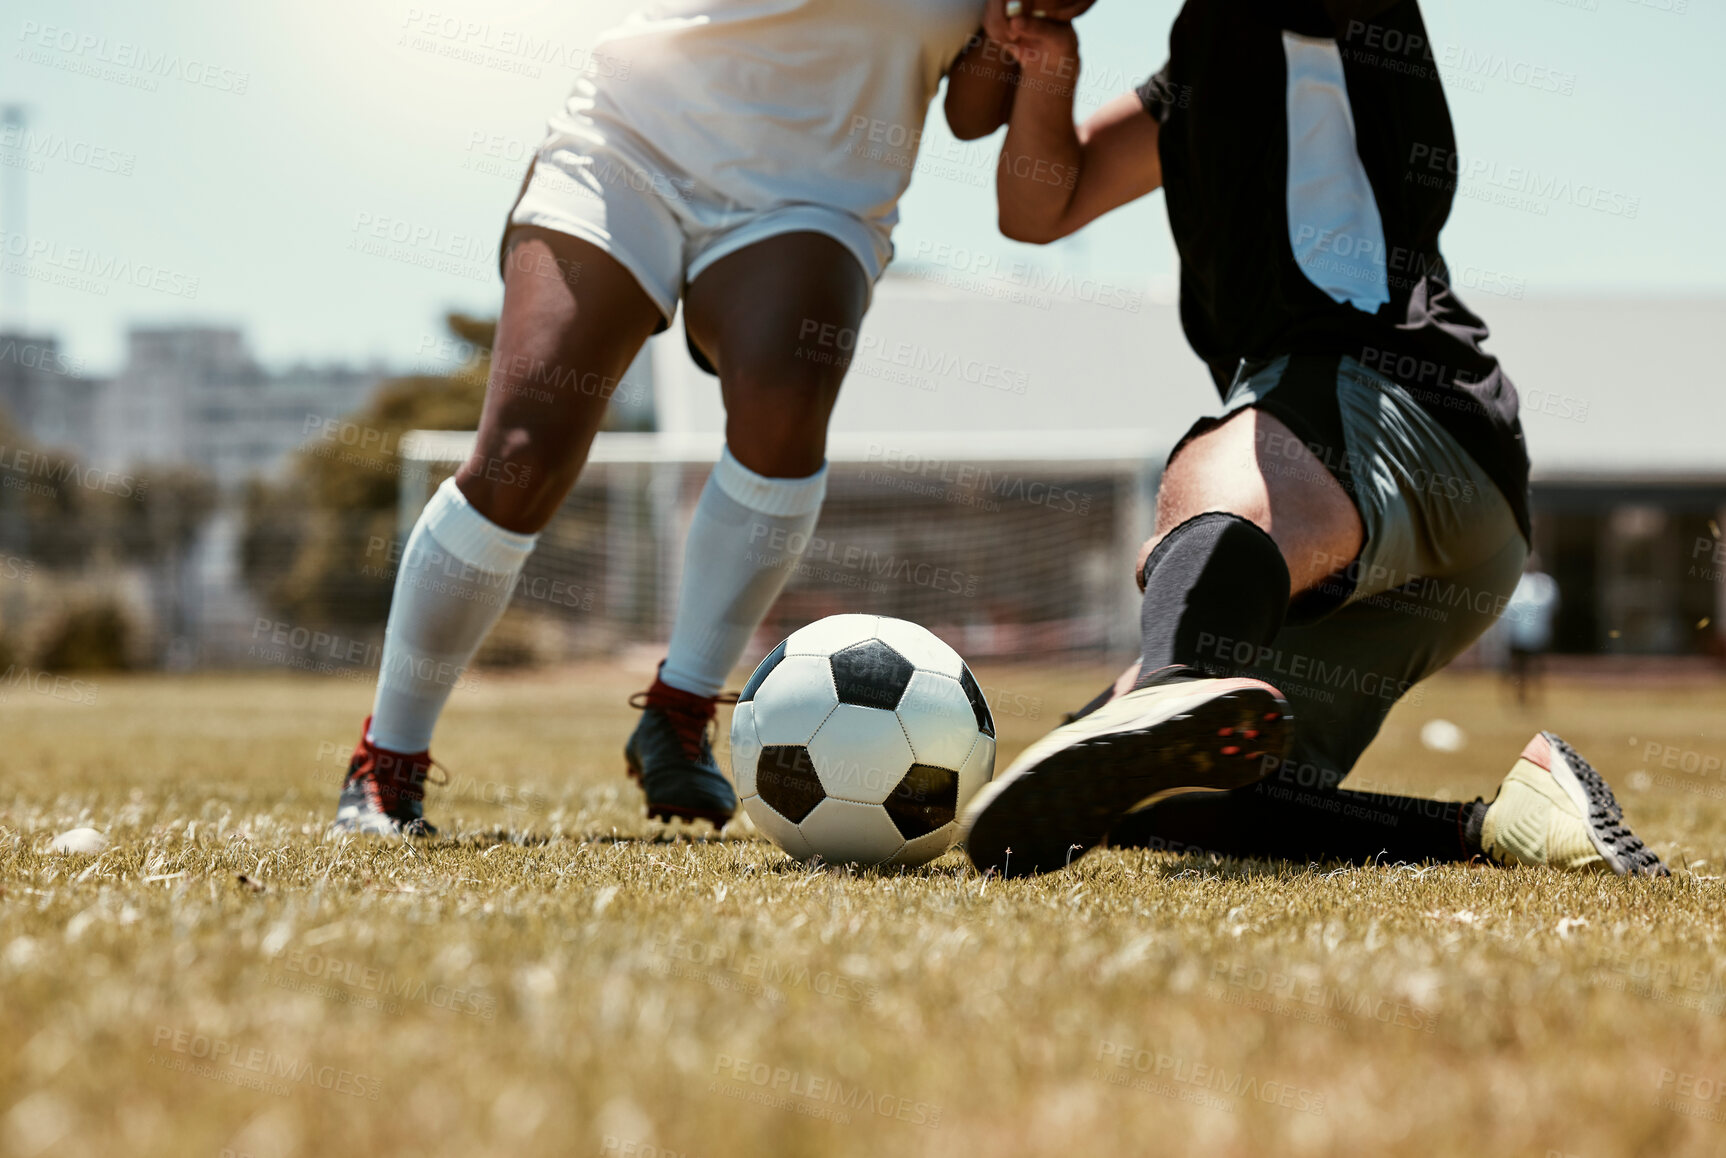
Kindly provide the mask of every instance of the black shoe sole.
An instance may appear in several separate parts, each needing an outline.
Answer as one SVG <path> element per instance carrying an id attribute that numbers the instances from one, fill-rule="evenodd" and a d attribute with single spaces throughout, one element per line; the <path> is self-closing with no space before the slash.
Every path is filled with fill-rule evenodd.
<path id="1" fill-rule="evenodd" d="M 1548 731 L 1543 733 L 1550 745 L 1568 765 L 1587 797 L 1590 834 L 1594 844 L 1613 871 L 1626 876 L 1670 876 L 1670 871 L 1644 841 L 1624 824 L 1622 809 L 1603 777 L 1570 745 L 1554 733 Z"/>
<path id="2" fill-rule="evenodd" d="M 1266 777 L 1286 752 L 1292 733 L 1289 705 L 1267 685 L 1237 685 L 1146 727 L 1108 732 L 1078 741 L 1011 776 L 972 818 L 964 838 L 967 854 L 979 871 L 1016 878 L 1059 870 L 1104 841 L 1110 828 L 1127 812 L 1152 795 L 1181 788 L 1232 789 L 1252 784 Z"/>
<path id="3" fill-rule="evenodd" d="M 717 831 L 722 831 L 729 822 L 735 818 L 736 810 L 725 811 L 717 808 L 671 803 L 649 799 L 646 803 L 646 816 L 650 819 L 658 819 L 669 823 L 675 820 L 683 820 L 692 823 L 703 820 L 711 822 Z M 641 768 L 632 755 L 626 752 L 626 774 L 640 786 L 645 794 L 646 788 Z"/>

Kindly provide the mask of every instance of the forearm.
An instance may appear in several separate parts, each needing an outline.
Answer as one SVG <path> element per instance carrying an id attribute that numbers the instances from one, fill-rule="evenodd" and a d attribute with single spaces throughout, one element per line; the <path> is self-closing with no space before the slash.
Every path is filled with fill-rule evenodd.
<path id="1" fill-rule="evenodd" d="M 1069 76 L 1051 75 L 1050 70 L 1027 67 L 1027 75 L 1035 75 L 1038 83 L 1021 85 L 1013 104 L 1006 138 L 996 172 L 1000 229 L 1008 238 L 1041 243 L 1062 235 L 1061 226 L 1075 193 L 1084 150 L 1073 115 L 1078 62 L 1075 54 Z"/>
<path id="2" fill-rule="evenodd" d="M 947 120 L 956 137 L 962 140 L 974 140 L 991 134 L 1009 119 L 1020 72 L 1018 64 L 1010 59 L 1003 46 L 979 29 L 949 72 L 944 108 Z"/>

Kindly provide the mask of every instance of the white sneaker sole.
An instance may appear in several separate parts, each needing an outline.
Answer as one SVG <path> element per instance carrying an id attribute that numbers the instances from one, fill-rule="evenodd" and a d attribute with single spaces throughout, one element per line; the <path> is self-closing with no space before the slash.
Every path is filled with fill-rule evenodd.
<path id="1" fill-rule="evenodd" d="M 1554 733 L 1547 730 L 1531 740 L 1521 756 L 1547 771 L 1568 795 L 1587 824 L 1590 840 L 1608 866 L 1618 875 L 1668 876 L 1670 872 L 1654 852 L 1623 822 L 1622 809 L 1603 777 L 1567 743 Z"/>

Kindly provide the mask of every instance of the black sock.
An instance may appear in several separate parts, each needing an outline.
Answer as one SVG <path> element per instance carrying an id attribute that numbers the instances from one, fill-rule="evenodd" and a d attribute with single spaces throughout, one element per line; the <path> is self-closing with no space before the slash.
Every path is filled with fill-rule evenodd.
<path id="1" fill-rule="evenodd" d="M 1462 817 L 1459 823 L 1461 833 L 1460 837 L 1465 855 L 1470 858 L 1483 856 L 1483 827 L 1487 811 L 1491 805 L 1482 798 L 1477 798 L 1472 802 L 1464 805 Z"/>
<path id="2" fill-rule="evenodd" d="M 1216 674 L 1248 666 L 1261 647 L 1268 646 L 1281 628 L 1290 598 L 1290 578 L 1286 563 L 1272 538 L 1249 520 L 1226 512 L 1205 512 L 1182 523 L 1166 535 L 1146 560 L 1141 623 L 1143 661 L 1138 686 L 1145 686 L 1159 670 L 1178 665 Z"/>
<path id="3" fill-rule="evenodd" d="M 1480 855 L 1477 829 L 1485 804 L 1292 786 L 1275 775 L 1256 785 L 1226 792 L 1175 794 L 1128 815 L 1110 830 L 1109 843 L 1114 846 L 1298 861 L 1401 862 L 1459 862 Z M 1471 848 L 1469 829 L 1476 829 Z"/>

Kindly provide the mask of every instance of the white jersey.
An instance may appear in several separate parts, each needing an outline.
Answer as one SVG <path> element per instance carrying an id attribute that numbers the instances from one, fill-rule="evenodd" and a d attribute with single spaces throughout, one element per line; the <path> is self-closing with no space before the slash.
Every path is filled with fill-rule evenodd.
<path id="1" fill-rule="evenodd" d="M 897 204 L 909 183 L 928 108 L 946 71 L 981 24 L 983 0 L 663 0 L 648 5 L 595 46 L 599 66 L 577 84 L 566 117 L 592 125 L 616 146 L 652 149 L 649 165 L 682 172 L 742 209 L 764 210 L 798 202 L 840 209 L 888 230 L 897 222 Z"/>

